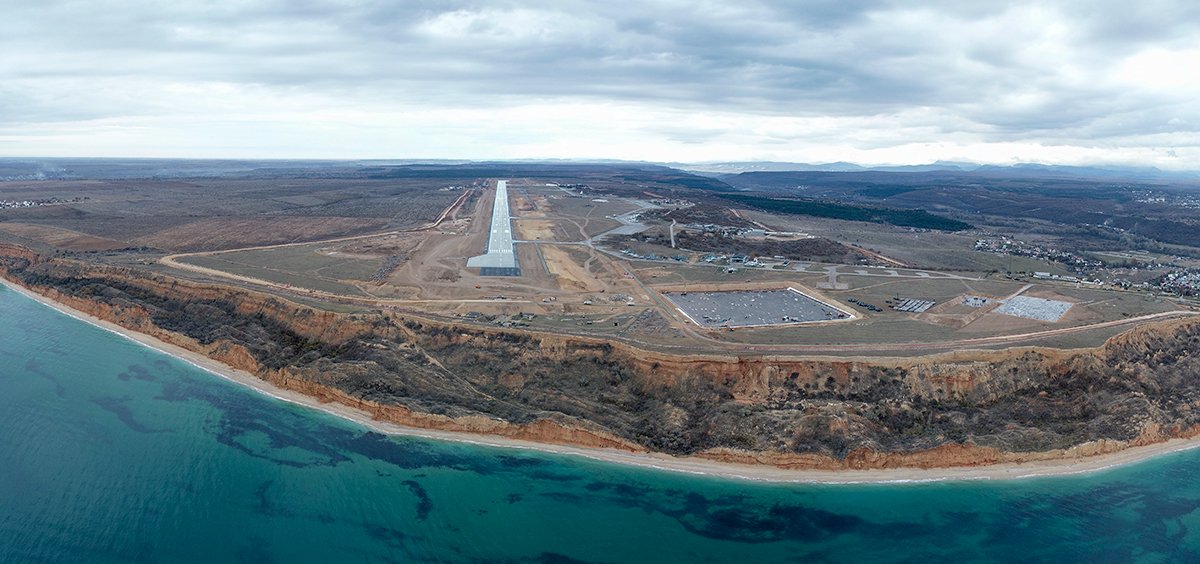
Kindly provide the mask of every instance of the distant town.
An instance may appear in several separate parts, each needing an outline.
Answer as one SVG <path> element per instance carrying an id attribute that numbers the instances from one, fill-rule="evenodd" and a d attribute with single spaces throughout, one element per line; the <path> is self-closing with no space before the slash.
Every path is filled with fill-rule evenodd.
<path id="1" fill-rule="evenodd" d="M 1131 265 L 1116 260 L 1108 261 L 1006 237 L 977 240 L 974 247 L 976 251 L 1005 255 L 1029 257 L 1059 263 L 1074 271 L 1075 275 L 1063 275 L 1046 272 L 1031 272 L 1034 278 L 1096 285 L 1105 284 L 1126 289 L 1135 288 L 1185 296 L 1200 296 L 1200 269 L 1179 265 L 1174 261 L 1183 261 L 1183 257 L 1171 257 L 1175 260 L 1159 258 L 1145 252 L 1128 254 Z M 1146 274 L 1152 278 L 1138 280 L 1130 278 L 1145 278 Z"/>
<path id="2" fill-rule="evenodd" d="M 79 203 L 88 200 L 88 197 L 76 197 L 70 199 L 50 198 L 46 199 L 24 200 L 0 200 L 0 209 L 27 208 L 75 203 Z"/>

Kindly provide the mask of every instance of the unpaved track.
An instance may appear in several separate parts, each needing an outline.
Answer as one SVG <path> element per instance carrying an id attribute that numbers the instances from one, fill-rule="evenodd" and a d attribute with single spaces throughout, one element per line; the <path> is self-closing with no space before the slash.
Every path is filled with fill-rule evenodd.
<path id="1" fill-rule="evenodd" d="M 801 353 L 836 352 L 907 351 L 916 350 L 934 352 L 960 350 L 1001 345 L 1012 345 L 1030 342 L 1047 338 L 1107 328 L 1136 325 L 1144 322 L 1179 317 L 1198 316 L 1200 312 L 1179 310 L 1093 324 L 1010 335 L 943 341 L 892 343 L 816 344 L 808 345 L 739 345 L 744 350 L 762 352 Z M 731 343 L 716 340 L 706 336 L 701 336 L 704 340 L 717 344 L 730 345 Z"/>
<path id="2" fill-rule="evenodd" d="M 884 343 L 754 345 L 728 342 L 715 339 L 679 320 L 670 306 L 659 301 L 659 294 L 642 285 L 643 289 L 668 313 L 667 319 L 676 327 L 714 352 L 731 354 L 760 353 L 779 355 L 808 355 L 826 353 L 895 351 L 900 352 L 912 351 L 941 352 L 1026 343 L 1047 338 L 1113 327 L 1132 326 L 1146 322 L 1171 318 L 1197 316 L 1200 312 L 1188 311 L 1162 312 L 1133 318 L 1117 320 L 1088 325 L 1046 330 L 1020 334 L 945 341 Z M 312 290 L 299 291 L 286 285 L 237 275 L 184 263 L 174 263 L 176 268 L 274 288 L 293 295 L 322 298 L 337 303 L 351 303 L 367 306 L 394 307 L 403 308 L 437 304 L 483 303 L 535 303 L 531 300 L 459 299 L 393 299 L 361 298 Z M 696 349 L 696 346 L 675 347 L 628 337 L 618 337 L 623 341 L 649 348 L 675 348 Z"/>
<path id="3" fill-rule="evenodd" d="M 1179 310 L 1086 325 L 1007 335 L 944 341 L 918 342 L 823 344 L 745 344 L 719 340 L 678 318 L 672 306 L 662 300 L 659 294 L 635 277 L 639 286 L 665 312 L 670 323 L 697 342 L 693 346 L 676 346 L 652 343 L 629 337 L 597 336 L 601 338 L 613 338 L 639 346 L 662 349 L 696 349 L 698 345 L 726 354 L 755 353 L 782 355 L 794 354 L 803 355 L 838 352 L 920 351 L 940 352 L 1026 343 L 1048 338 L 1100 329 L 1128 326 L 1167 318 L 1197 316 L 1200 312 Z M 535 303 L 534 300 L 458 299 L 390 299 L 349 296 L 316 290 L 296 288 L 286 284 L 245 276 L 181 262 L 177 259 L 193 256 L 209 256 L 225 253 L 343 242 L 433 229 L 456 214 L 475 189 L 469 189 L 444 210 L 435 221 L 421 227 L 322 240 L 249 247 L 229 250 L 173 254 L 160 259 L 160 263 L 177 269 L 274 289 L 290 295 L 323 299 L 336 303 L 395 308 L 410 308 L 424 305 L 472 303 Z M 578 242 L 539 242 L 544 244 L 583 245 L 593 254 L 588 263 L 597 258 L 597 252 L 612 256 L 618 264 L 629 259 L 594 244 L 603 234 L 588 239 L 584 225 L 573 222 L 585 240 Z M 1021 294 L 1028 286 L 1013 294 Z M 880 275 L 891 278 L 904 276 Z M 949 276 L 969 280 L 965 277 Z"/>

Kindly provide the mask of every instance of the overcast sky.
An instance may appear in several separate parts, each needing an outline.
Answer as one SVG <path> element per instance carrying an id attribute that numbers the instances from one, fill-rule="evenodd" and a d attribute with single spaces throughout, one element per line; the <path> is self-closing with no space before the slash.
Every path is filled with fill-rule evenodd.
<path id="1" fill-rule="evenodd" d="M 77 0 L 0 0 L 0 156 L 132 156 L 352 158 L 608 158 L 667 161 L 768 160 L 889 164 L 950 161 L 1142 164 L 1174 169 L 1200 169 L 1200 2 L 1193 0 L 1046 0 L 768 1 L 508 2 L 304 0 L 203 2 Z"/>

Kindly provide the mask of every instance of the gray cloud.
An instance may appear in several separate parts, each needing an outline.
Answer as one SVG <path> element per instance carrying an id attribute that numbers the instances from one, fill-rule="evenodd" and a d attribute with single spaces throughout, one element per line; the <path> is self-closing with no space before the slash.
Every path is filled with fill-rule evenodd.
<path id="1" fill-rule="evenodd" d="M 541 103 L 631 104 L 655 112 L 707 112 L 749 119 L 843 118 L 923 132 L 930 138 L 969 135 L 978 143 L 1042 142 L 1072 145 L 1152 145 L 1164 135 L 1193 132 L 1200 119 L 1195 87 L 1172 88 L 1120 78 L 1135 56 L 1148 52 L 1183 53 L 1183 61 L 1200 62 L 1200 4 L 1186 0 L 1110 1 L 781 1 L 533 2 L 452 0 L 443 2 L 308 1 L 132 3 L 114 0 L 25 2 L 0 0 L 0 124 L 43 124 L 149 116 L 202 116 L 238 108 L 213 109 L 213 88 L 222 87 L 304 104 L 310 109 L 353 107 L 375 112 L 520 106 Z M 644 124 L 633 129 L 661 131 L 669 139 L 694 145 L 729 135 L 735 128 Z M 779 137 L 763 136 L 760 142 L 779 145 Z"/>

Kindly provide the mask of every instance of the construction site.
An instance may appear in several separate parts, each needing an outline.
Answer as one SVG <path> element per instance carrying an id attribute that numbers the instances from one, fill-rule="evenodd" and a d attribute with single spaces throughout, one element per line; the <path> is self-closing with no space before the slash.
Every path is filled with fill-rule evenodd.
<path id="1" fill-rule="evenodd" d="M 1172 315 L 1178 305 L 1153 297 L 1038 280 L 1013 280 L 982 273 L 905 268 L 885 256 L 862 254 L 853 265 L 739 254 L 732 249 L 671 247 L 678 234 L 703 230 L 704 226 L 683 227 L 661 218 L 664 208 L 653 195 L 608 194 L 523 179 L 491 180 L 465 190 L 432 222 L 416 228 L 323 241 L 171 255 L 160 261 L 170 267 L 353 307 L 377 307 L 454 319 L 467 323 L 624 339 L 646 347 L 667 349 L 788 351 L 839 354 L 910 354 L 914 351 L 951 350 L 964 346 L 1001 347 L 1016 343 L 1049 342 L 1070 345 L 1096 343 L 1140 320 Z M 749 236 L 763 240 L 768 230 L 755 226 Z"/>

